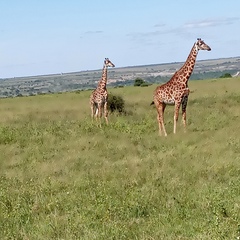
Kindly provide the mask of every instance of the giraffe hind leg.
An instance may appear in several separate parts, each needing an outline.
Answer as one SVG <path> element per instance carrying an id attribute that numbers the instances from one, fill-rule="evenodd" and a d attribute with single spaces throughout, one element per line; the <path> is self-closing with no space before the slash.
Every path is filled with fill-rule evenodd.
<path id="1" fill-rule="evenodd" d="M 98 113 L 98 103 L 97 105 L 94 101 L 92 104 L 91 102 L 91 111 L 92 123 L 94 121 L 94 117 L 96 122 L 97 121 Z"/>
<path id="2" fill-rule="evenodd" d="M 90 103 L 91 109 L 91 114 L 92 122 L 94 118 L 94 114 L 95 108 L 94 103 Z"/>
<path id="3" fill-rule="evenodd" d="M 162 127 L 164 134 L 165 138 L 167 135 L 164 123 L 164 113 L 166 105 L 165 103 L 162 103 Z"/>
<path id="4" fill-rule="evenodd" d="M 164 112 L 166 105 L 163 103 L 157 103 L 156 106 L 158 114 L 157 118 L 159 127 L 159 134 L 161 137 L 163 132 L 165 137 L 166 136 L 167 136 L 166 130 L 164 124 Z"/>
<path id="5" fill-rule="evenodd" d="M 161 115 L 160 117 L 158 113 L 157 118 L 159 129 L 159 135 L 162 136 L 162 128 L 161 119 Z"/>
<path id="6" fill-rule="evenodd" d="M 173 131 L 174 135 L 176 132 L 176 128 L 179 114 L 179 110 L 181 102 L 180 103 L 178 102 L 175 103 L 174 119 L 174 126 Z"/>
<path id="7" fill-rule="evenodd" d="M 96 114 L 96 118 L 98 122 L 98 124 L 101 128 L 101 123 L 102 109 L 102 105 L 100 102 L 97 106 Z"/>

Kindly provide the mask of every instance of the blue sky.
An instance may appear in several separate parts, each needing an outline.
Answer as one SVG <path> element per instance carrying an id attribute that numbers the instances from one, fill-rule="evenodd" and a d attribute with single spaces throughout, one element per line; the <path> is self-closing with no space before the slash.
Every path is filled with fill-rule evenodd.
<path id="1" fill-rule="evenodd" d="M 185 61 L 194 42 L 200 37 L 212 48 L 211 52 L 199 52 L 197 60 L 240 56 L 240 16 L 239 12 L 240 6 L 240 0 L 203 0 L 199 1 L 189 0 L 147 0 L 143 1 L 137 0 L 110 0 L 94 0 L 90 1 L 76 0 L 0 0 L 1 15 L 0 20 L 0 78 L 27 76 L 98 69 L 102 68 L 104 58 L 109 57 L 116 66 L 120 67 Z"/>

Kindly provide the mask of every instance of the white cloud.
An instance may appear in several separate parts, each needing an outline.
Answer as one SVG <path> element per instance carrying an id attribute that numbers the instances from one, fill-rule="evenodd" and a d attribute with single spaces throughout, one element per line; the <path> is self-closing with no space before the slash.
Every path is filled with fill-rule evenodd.
<path id="1" fill-rule="evenodd" d="M 197 33 L 202 35 L 203 36 L 207 34 L 209 36 L 210 33 L 208 28 L 213 27 L 227 25 L 237 23 L 240 19 L 240 18 L 236 17 L 231 17 L 233 18 L 225 18 L 207 19 L 196 21 L 194 21 L 188 22 L 179 26 L 173 27 L 168 27 L 167 25 L 163 24 L 155 24 L 153 29 L 152 27 L 152 31 L 140 32 L 134 32 L 127 34 L 127 37 L 132 41 L 136 42 L 141 45 L 152 44 L 150 45 L 156 44 L 156 41 L 159 45 L 159 40 L 160 40 L 159 36 L 163 35 L 176 36 L 180 36 L 185 39 L 194 38 L 196 37 L 196 31 L 198 32 Z M 200 34 L 199 32 L 200 27 L 201 28 Z"/>
<path id="2" fill-rule="evenodd" d="M 199 21 L 187 22 L 188 23 L 184 24 L 184 27 L 189 29 L 194 28 L 200 28 L 209 27 L 225 25 L 232 24 L 235 22 L 240 20 L 240 18 L 234 17 L 233 18 L 229 18 L 215 19 L 207 19 Z"/>
<path id="3" fill-rule="evenodd" d="M 167 25 L 165 24 L 158 24 L 154 25 L 154 27 L 161 28 L 161 27 L 165 27 Z"/>
<path id="4" fill-rule="evenodd" d="M 99 30 L 98 30 L 96 31 L 88 31 L 84 33 L 86 34 L 99 34 L 104 32 Z"/>

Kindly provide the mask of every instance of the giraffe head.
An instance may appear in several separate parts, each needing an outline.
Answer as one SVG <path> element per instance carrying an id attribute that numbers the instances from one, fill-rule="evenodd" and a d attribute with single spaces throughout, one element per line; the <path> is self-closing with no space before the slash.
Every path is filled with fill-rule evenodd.
<path id="1" fill-rule="evenodd" d="M 105 66 L 108 67 L 115 67 L 115 65 L 107 58 L 105 58 L 104 63 Z"/>
<path id="2" fill-rule="evenodd" d="M 198 38 L 195 44 L 195 45 L 198 51 L 199 50 L 204 50 L 211 51 L 211 48 L 200 38 Z"/>

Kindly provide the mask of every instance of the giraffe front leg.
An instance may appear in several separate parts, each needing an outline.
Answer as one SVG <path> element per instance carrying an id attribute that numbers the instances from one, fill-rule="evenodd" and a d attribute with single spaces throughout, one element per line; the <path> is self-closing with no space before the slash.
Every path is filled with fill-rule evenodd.
<path id="1" fill-rule="evenodd" d="M 178 119 L 180 106 L 181 102 L 175 102 L 174 118 L 174 126 L 173 133 L 176 134 L 176 128 Z"/>
<path id="2" fill-rule="evenodd" d="M 98 103 L 96 113 L 96 117 L 99 127 L 101 127 L 101 122 L 102 108 L 101 103 Z"/>
<path id="3" fill-rule="evenodd" d="M 104 115 L 106 122 L 107 125 L 108 123 L 108 115 L 107 102 L 105 102 L 104 105 Z"/>
<path id="4" fill-rule="evenodd" d="M 184 128 L 185 133 L 186 131 L 186 111 L 188 100 L 188 95 L 186 95 L 183 97 L 182 104 L 182 121 Z"/>

